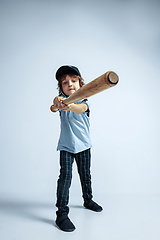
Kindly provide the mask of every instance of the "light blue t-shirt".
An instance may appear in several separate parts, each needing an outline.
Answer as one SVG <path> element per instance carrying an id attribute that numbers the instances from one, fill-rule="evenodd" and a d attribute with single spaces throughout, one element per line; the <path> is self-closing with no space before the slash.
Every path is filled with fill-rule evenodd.
<path id="1" fill-rule="evenodd" d="M 60 112 L 61 128 L 59 141 L 58 143 L 57 150 L 64 150 L 73 153 L 77 153 L 86 150 L 92 146 L 90 138 L 90 122 L 89 111 L 84 112 L 81 114 L 77 114 L 71 111 L 64 111 L 60 109 L 59 112 Z M 85 103 L 88 107 L 89 110 L 89 103 L 87 99 L 86 99 L 82 101 L 75 102 L 75 104 Z M 65 98 L 67 97 L 63 94 L 61 96 Z"/>

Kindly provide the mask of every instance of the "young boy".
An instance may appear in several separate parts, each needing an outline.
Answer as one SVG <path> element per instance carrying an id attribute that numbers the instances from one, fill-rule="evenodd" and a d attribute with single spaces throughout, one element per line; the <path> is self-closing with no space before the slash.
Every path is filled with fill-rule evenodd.
<path id="1" fill-rule="evenodd" d="M 58 80 L 59 96 L 54 98 L 54 105 L 51 106 L 51 111 L 56 112 L 59 110 L 61 122 L 61 131 L 57 149 L 60 151 L 60 175 L 57 184 L 57 201 L 56 205 L 58 209 L 57 213 L 56 223 L 61 230 L 69 232 L 74 231 L 75 227 L 68 217 L 69 210 L 68 206 L 69 198 L 69 189 L 71 184 L 72 174 L 72 165 L 75 158 L 81 183 L 83 195 L 84 203 L 84 207 L 97 212 L 101 212 L 103 208 L 92 200 L 91 176 L 90 169 L 90 165 L 91 155 L 90 151 L 91 145 L 89 127 L 90 127 L 89 116 L 90 111 L 89 108 L 89 104 L 87 99 L 82 100 L 66 106 L 63 102 L 64 99 L 72 94 L 85 84 L 77 67 L 67 65 L 59 68 L 56 73 L 56 79 Z"/>

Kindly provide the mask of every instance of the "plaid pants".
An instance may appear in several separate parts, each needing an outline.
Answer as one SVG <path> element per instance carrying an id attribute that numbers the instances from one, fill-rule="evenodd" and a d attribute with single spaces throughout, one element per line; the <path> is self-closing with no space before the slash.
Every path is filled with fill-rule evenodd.
<path id="1" fill-rule="evenodd" d="M 72 166 L 75 158 L 78 170 L 78 171 L 80 178 L 82 189 L 84 201 L 88 201 L 92 199 L 91 177 L 90 171 L 91 161 L 91 156 L 90 149 L 87 149 L 87 150 L 80 152 L 76 154 L 70 153 L 66 151 L 60 151 L 60 175 L 57 184 L 57 201 L 56 205 L 61 212 L 69 212 L 68 204 L 69 200 L 69 189 L 71 185 L 72 175 Z"/>

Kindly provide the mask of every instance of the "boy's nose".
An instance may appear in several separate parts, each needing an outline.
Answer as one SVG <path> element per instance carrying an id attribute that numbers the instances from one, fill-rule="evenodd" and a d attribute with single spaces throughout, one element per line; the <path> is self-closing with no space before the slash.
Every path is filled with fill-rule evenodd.
<path id="1" fill-rule="evenodd" d="M 72 81 L 70 79 L 69 81 L 69 86 L 71 86 L 72 85 Z"/>

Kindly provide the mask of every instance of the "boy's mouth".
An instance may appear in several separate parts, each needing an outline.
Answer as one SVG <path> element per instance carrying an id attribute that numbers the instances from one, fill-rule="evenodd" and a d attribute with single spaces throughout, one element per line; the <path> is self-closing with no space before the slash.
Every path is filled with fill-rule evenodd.
<path id="1" fill-rule="evenodd" d="M 71 88 L 67 90 L 69 90 L 70 91 L 75 89 Z"/>

